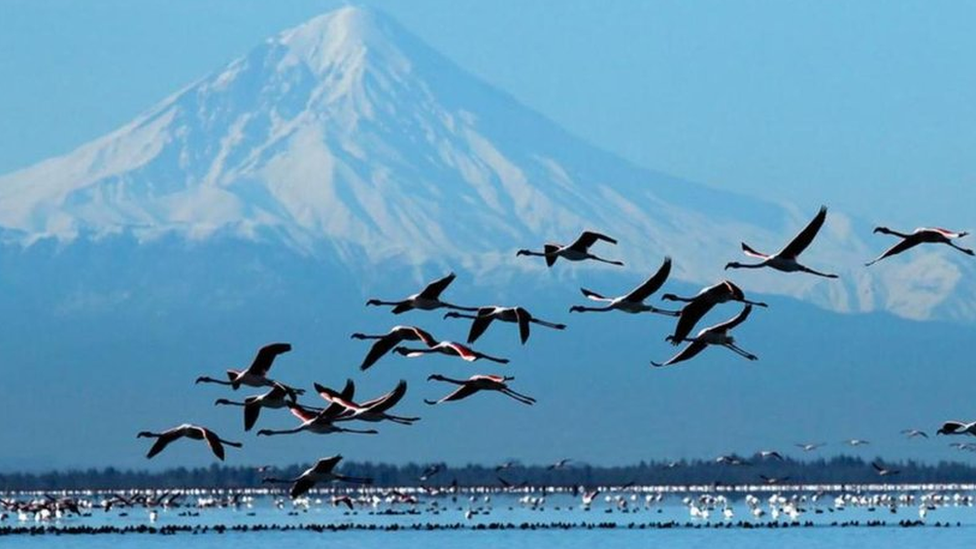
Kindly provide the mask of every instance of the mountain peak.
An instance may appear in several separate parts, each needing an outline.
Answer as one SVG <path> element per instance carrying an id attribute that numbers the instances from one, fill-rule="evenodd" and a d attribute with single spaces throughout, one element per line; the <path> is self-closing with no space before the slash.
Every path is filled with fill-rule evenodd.
<path id="1" fill-rule="evenodd" d="M 394 31 L 390 22 L 371 9 L 355 6 L 347 6 L 318 16 L 296 27 L 284 31 L 271 41 L 288 49 L 289 55 L 284 62 L 302 61 L 315 75 L 322 75 L 338 66 L 346 66 L 361 63 L 368 57 L 377 57 L 376 63 L 388 65 L 402 65 L 407 61 L 395 44 Z"/>
<path id="2" fill-rule="evenodd" d="M 809 214 L 640 169 L 570 135 L 550 121 L 464 71 L 382 15 L 363 8 L 345 6 L 276 35 L 223 68 L 166 99 L 130 123 L 63 156 L 0 178 L 0 228 L 5 238 L 25 245 L 49 236 L 64 241 L 122 233 L 146 242 L 168 234 L 199 241 L 217 235 L 274 243 L 306 255 L 327 258 L 355 270 L 380 264 L 414 267 L 448 263 L 478 274 L 511 275 L 513 270 L 542 268 L 537 263 L 515 260 L 514 249 L 547 241 L 566 242 L 590 227 L 612 235 L 622 242 L 618 252 L 635 278 L 657 268 L 663 254 L 676 257 L 673 277 L 707 285 L 724 275 L 721 267 L 737 253 L 740 239 L 773 250 L 805 223 Z M 931 249 L 872 271 L 849 267 L 842 282 L 830 283 L 808 277 L 753 273 L 741 284 L 748 290 L 791 295 L 843 311 L 885 309 L 916 318 L 939 316 L 976 318 L 971 289 L 959 284 L 973 268 Z M 833 211 L 810 254 L 811 264 L 860 266 L 873 252 L 843 215 Z"/>

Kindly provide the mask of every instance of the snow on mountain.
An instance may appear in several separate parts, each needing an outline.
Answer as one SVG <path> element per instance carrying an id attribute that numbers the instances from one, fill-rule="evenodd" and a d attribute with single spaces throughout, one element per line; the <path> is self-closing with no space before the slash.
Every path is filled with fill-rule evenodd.
<path id="1" fill-rule="evenodd" d="M 171 96 L 129 124 L 70 153 L 0 178 L 0 223 L 8 244 L 25 245 L 52 238 L 66 243 L 124 233 L 146 243 L 175 234 L 194 242 L 227 233 L 246 240 L 280 243 L 303 255 L 337 258 L 353 271 L 378 263 L 419 267 L 429 264 L 452 264 L 484 277 L 504 277 L 513 269 L 542 269 L 541 263 L 513 257 L 518 247 L 540 247 L 544 241 L 566 242 L 587 227 L 616 236 L 621 245 L 600 250 L 605 256 L 624 258 L 636 278 L 656 267 L 665 253 L 675 257 L 675 277 L 692 283 L 710 283 L 723 275 L 722 265 L 740 257 L 740 240 L 771 253 L 783 245 L 815 212 L 819 204 L 781 206 L 710 188 L 635 167 L 570 135 L 518 102 L 462 71 L 381 14 L 348 6 L 276 35 L 229 65 Z M 842 282 L 765 271 L 734 274 L 747 289 L 799 297 L 839 311 L 887 310 L 910 318 L 976 319 L 973 266 L 947 250 L 919 250 L 867 270 L 861 264 L 892 242 L 871 235 L 869 225 L 832 210 L 822 234 L 803 257 L 812 267 L 841 272 Z"/>

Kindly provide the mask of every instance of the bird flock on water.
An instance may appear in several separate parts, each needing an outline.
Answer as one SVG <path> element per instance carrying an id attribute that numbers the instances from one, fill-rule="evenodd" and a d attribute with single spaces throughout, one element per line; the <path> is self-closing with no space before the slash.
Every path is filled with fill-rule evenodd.
<path id="1" fill-rule="evenodd" d="M 406 396 L 407 384 L 403 379 L 390 392 L 369 400 L 356 402 L 354 382 L 350 378 L 340 392 L 316 383 L 313 390 L 324 400 L 319 408 L 297 402 L 305 391 L 267 377 L 276 358 L 293 350 L 289 343 L 272 343 L 262 347 L 246 370 L 227 369 L 225 379 L 200 376 L 195 382 L 225 385 L 236 391 L 241 387 L 268 388 L 267 392 L 237 401 L 221 398 L 214 405 L 243 407 L 244 431 L 251 431 L 258 421 L 262 408 L 287 409 L 300 421 L 295 428 L 282 430 L 260 429 L 257 436 L 296 434 L 304 431 L 319 434 L 348 433 L 377 435 L 376 429 L 358 429 L 342 426 L 351 422 L 412 424 L 420 418 L 396 415 L 390 412 Z M 754 307 L 768 308 L 767 304 L 747 299 L 742 289 L 727 278 L 688 298 L 664 293 L 661 300 L 685 303 L 679 310 L 660 309 L 644 302 L 664 286 L 670 274 L 673 259 L 666 257 L 656 273 L 626 295 L 610 298 L 581 287 L 582 296 L 602 306 L 573 305 L 569 313 L 622 311 L 629 314 L 652 313 L 676 318 L 675 329 L 665 339 L 674 345 L 687 344 L 672 357 L 662 362 L 650 361 L 653 367 L 671 366 L 693 358 L 710 346 L 724 347 L 746 359 L 759 360 L 756 355 L 740 347 L 730 332 L 748 319 Z M 387 306 L 395 316 L 410 310 L 450 309 L 442 318 L 468 319 L 472 322 L 466 343 L 439 340 L 420 327 L 397 325 L 384 334 L 353 333 L 350 338 L 373 341 L 359 368 L 365 372 L 391 352 L 411 359 L 437 353 L 471 362 L 482 361 L 506 365 L 510 360 L 481 352 L 471 347 L 492 324 L 505 323 L 517 324 L 519 341 L 526 345 L 533 325 L 564 331 L 566 325 L 536 318 L 521 306 L 464 307 L 443 300 L 441 296 L 457 277 L 452 273 L 427 285 L 423 290 L 398 301 L 368 300 L 365 306 Z M 769 268 L 787 273 L 798 272 L 835 280 L 839 276 L 802 265 L 798 257 L 810 246 L 826 220 L 827 208 L 822 206 L 814 218 L 780 251 L 769 256 L 742 242 L 742 251 L 758 263 L 728 262 L 724 269 L 750 269 Z M 436 400 L 424 399 L 431 406 L 463 400 L 485 391 L 495 391 L 524 405 L 533 405 L 537 400 L 510 387 L 513 376 L 484 373 L 457 380 L 434 372 L 427 379 L 457 386 L 453 391 Z M 546 243 L 541 251 L 518 249 L 516 256 L 543 257 L 549 269 L 560 259 L 568 261 L 592 261 L 623 267 L 623 261 L 602 258 L 589 251 L 598 242 L 616 245 L 618 240 L 597 232 L 585 231 L 570 245 Z M 180 438 L 205 441 L 214 455 L 223 461 L 226 446 L 241 448 L 242 443 L 225 440 L 204 426 L 183 424 L 159 433 L 143 431 L 136 436 L 156 439 L 145 457 L 152 458 Z M 865 266 L 869 266 L 924 243 L 942 243 L 971 256 L 976 253 L 953 242 L 969 233 L 936 228 L 920 228 L 911 233 L 903 233 L 879 226 L 873 232 L 902 239 Z M 299 497 L 319 482 L 341 481 L 368 485 L 372 479 L 342 475 L 335 471 L 343 456 L 338 455 L 322 458 L 295 479 L 265 478 L 265 482 L 291 484 L 290 496 Z M 699 321 L 715 306 L 730 302 L 742 303 L 742 309 L 731 319 L 702 329 L 691 335 Z M 947 421 L 938 429 L 937 434 L 976 436 L 976 422 Z M 909 437 L 929 437 L 923 430 L 911 429 L 901 432 Z M 796 445 L 804 451 L 817 450 L 823 443 L 805 443 Z M 898 472 L 873 463 L 879 475 L 888 476 Z M 736 465 L 738 458 L 723 455 L 716 461 Z M 867 444 L 865 440 L 853 439 L 846 442 L 852 446 Z M 564 458 L 551 467 L 562 468 L 571 460 Z M 780 457 L 776 451 L 766 451 L 762 457 Z"/>

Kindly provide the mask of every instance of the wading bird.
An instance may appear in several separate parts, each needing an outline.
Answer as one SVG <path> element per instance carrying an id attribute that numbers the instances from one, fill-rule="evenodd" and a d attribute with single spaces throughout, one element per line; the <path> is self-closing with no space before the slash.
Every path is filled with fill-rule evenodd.
<path id="1" fill-rule="evenodd" d="M 361 370 L 365 371 L 391 350 L 404 341 L 421 341 L 429 347 L 437 343 L 435 339 L 427 332 L 415 326 L 394 326 L 387 334 L 371 335 L 356 333 L 351 335 L 351 339 L 368 340 L 377 340 L 372 346 L 360 366 Z"/>
<path id="2" fill-rule="evenodd" d="M 276 357 L 292 350 L 292 346 L 287 343 L 272 343 L 260 348 L 251 365 L 243 371 L 232 369 L 227 369 L 228 382 L 204 376 L 198 377 L 195 383 L 212 383 L 231 386 L 233 390 L 237 390 L 241 385 L 252 387 L 272 387 L 277 382 L 266 377 Z M 303 394 L 304 390 L 292 388 L 286 385 L 281 384 L 285 389 L 294 394 Z"/>
<path id="3" fill-rule="evenodd" d="M 740 348 L 735 344 L 734 339 L 728 332 L 746 320 L 752 309 L 752 305 L 746 305 L 737 316 L 725 322 L 701 330 L 695 338 L 685 340 L 691 343 L 669 360 L 663 363 L 650 362 L 654 366 L 658 367 L 672 365 L 689 359 L 695 356 L 710 345 L 721 345 L 750 360 L 758 360 L 756 356 Z"/>
<path id="4" fill-rule="evenodd" d="M 908 439 L 918 437 L 929 438 L 926 432 L 918 429 L 906 429 L 899 432 L 905 435 Z"/>
<path id="5" fill-rule="evenodd" d="M 296 403 L 296 397 L 294 393 L 279 383 L 275 383 L 269 391 L 259 396 L 252 396 L 245 398 L 244 402 L 230 401 L 232 400 L 222 398 L 215 401 L 214 405 L 223 405 L 240 406 L 244 408 L 244 423 L 245 431 L 250 431 L 256 422 L 262 408 L 279 409 L 287 407 L 288 403 Z"/>
<path id="6" fill-rule="evenodd" d="M 377 430 L 362 430 L 350 429 L 337 426 L 334 423 L 345 408 L 338 404 L 331 405 L 321 412 L 314 412 L 296 404 L 289 403 L 288 407 L 294 416 L 303 422 L 293 429 L 277 430 L 265 429 L 258 431 L 257 436 L 267 436 L 293 434 L 305 431 L 317 434 L 347 433 L 366 434 L 377 434 Z"/>
<path id="7" fill-rule="evenodd" d="M 676 301 L 688 303 L 679 312 L 680 317 L 676 325 L 674 333 L 666 339 L 676 345 L 686 339 L 700 319 L 712 309 L 715 305 L 734 301 L 761 307 L 767 307 L 766 303 L 747 300 L 742 289 L 730 281 L 725 280 L 717 284 L 703 289 L 696 296 L 690 298 L 680 297 L 674 294 L 664 294 L 661 300 Z"/>
<path id="8" fill-rule="evenodd" d="M 334 469 L 342 459 L 341 454 L 321 459 L 313 466 L 302 473 L 298 478 L 290 479 L 264 478 L 263 483 L 293 483 L 289 493 L 291 498 L 296 498 L 306 493 L 318 483 L 334 481 L 339 481 L 360 484 L 372 484 L 372 479 L 349 476 L 335 473 Z"/>
<path id="9" fill-rule="evenodd" d="M 954 232 L 940 228 L 917 228 L 911 234 L 902 233 L 883 227 L 876 227 L 873 232 L 901 237 L 901 241 L 891 247 L 875 259 L 864 265 L 869 266 L 881 260 L 901 253 L 923 243 L 939 243 L 947 245 L 971 256 L 976 255 L 973 250 L 961 247 L 953 243 L 953 239 L 960 238 L 967 236 L 969 232 Z"/>
<path id="10" fill-rule="evenodd" d="M 357 420 L 371 422 L 390 421 L 401 424 L 409 425 L 421 418 L 415 417 L 406 417 L 389 414 L 388 411 L 401 401 L 407 390 L 407 382 L 401 379 L 393 390 L 377 398 L 361 403 L 357 403 L 352 400 L 352 394 L 347 395 L 316 383 L 314 385 L 316 392 L 331 405 L 336 403 L 346 409 L 335 418 L 335 421 Z M 347 380 L 347 386 L 352 385 L 352 380 Z"/>
<path id="11" fill-rule="evenodd" d="M 937 435 L 960 435 L 967 434 L 976 436 L 976 422 L 947 421 L 937 430 Z"/>
<path id="12" fill-rule="evenodd" d="M 816 450 L 826 445 L 826 443 L 797 443 L 795 446 L 802 449 L 804 452 L 808 452 Z"/>
<path id="13" fill-rule="evenodd" d="M 531 405 L 535 403 L 535 399 L 517 392 L 508 387 L 507 382 L 513 380 L 515 377 L 491 375 L 475 375 L 466 380 L 453 379 L 437 374 L 431 374 L 427 380 L 437 380 L 461 386 L 448 395 L 436 401 L 424 399 L 427 404 L 434 405 L 450 401 L 462 400 L 480 391 L 491 390 L 497 391 L 524 404 Z"/>
<path id="14" fill-rule="evenodd" d="M 426 349 L 418 348 L 397 347 L 394 351 L 406 357 L 413 358 L 428 354 L 434 354 L 436 353 L 459 357 L 466 361 L 471 362 L 482 359 L 502 364 L 506 364 L 510 361 L 505 358 L 494 357 L 474 350 L 468 347 L 458 343 L 449 341 L 444 341 Z"/>
<path id="15" fill-rule="evenodd" d="M 751 269 L 768 267 L 785 272 L 803 272 L 827 278 L 838 278 L 838 275 L 823 273 L 809 268 L 797 262 L 798 256 L 809 246 L 825 221 L 827 208 L 822 206 L 818 213 L 810 223 L 785 247 L 774 255 L 769 255 L 758 252 L 745 243 L 740 244 L 746 255 L 763 260 L 757 264 L 744 264 L 737 262 L 729 262 L 725 268 L 747 268 Z"/>
<path id="16" fill-rule="evenodd" d="M 878 475 L 883 477 L 887 476 L 896 475 L 901 471 L 890 469 L 885 468 L 876 462 L 872 462 L 872 467 L 877 471 Z"/>
<path id="17" fill-rule="evenodd" d="M 551 267 L 558 258 L 573 261 L 592 260 L 620 266 L 624 266 L 623 262 L 601 258 L 590 253 L 589 248 L 599 240 L 614 244 L 618 244 L 615 239 L 597 232 L 585 231 L 570 245 L 566 246 L 550 243 L 545 244 L 543 253 L 522 249 L 517 252 L 516 256 L 535 256 L 544 257 L 547 265 Z"/>
<path id="18" fill-rule="evenodd" d="M 530 324 L 536 324 L 558 330 L 563 330 L 567 327 L 563 324 L 548 322 L 535 318 L 525 309 L 521 307 L 507 307 L 491 306 L 478 308 L 476 315 L 471 315 L 455 312 L 447 312 L 443 318 L 468 318 L 473 320 L 466 343 L 472 344 L 484 333 L 494 320 L 518 324 L 521 343 L 525 344 L 530 335 Z"/>
<path id="19" fill-rule="evenodd" d="M 672 316 L 679 316 L 679 312 L 659 309 L 643 302 L 661 288 L 670 274 L 672 262 L 670 257 L 666 257 L 663 263 L 657 272 L 639 286 L 626 295 L 614 298 L 609 298 L 585 288 L 580 289 L 581 293 L 587 298 L 594 301 L 607 303 L 602 307 L 589 307 L 577 305 L 571 307 L 569 312 L 601 312 L 617 310 L 632 314 L 649 312 Z"/>
<path id="20" fill-rule="evenodd" d="M 564 458 L 546 467 L 547 470 L 555 470 L 564 468 L 573 460 L 569 458 Z"/>
<path id="21" fill-rule="evenodd" d="M 136 438 L 157 438 L 156 442 L 152 446 L 146 456 L 149 460 L 165 449 L 172 442 L 183 437 L 195 440 L 202 440 L 206 441 L 214 455 L 220 460 L 224 460 L 225 454 L 223 445 L 241 448 L 242 444 L 221 439 L 216 433 L 204 427 L 190 424 L 183 424 L 160 433 L 155 433 L 147 431 L 139 432 Z"/>
<path id="22" fill-rule="evenodd" d="M 378 299 L 371 299 L 367 301 L 366 306 L 393 306 L 392 313 L 399 314 L 413 309 L 426 310 L 432 310 L 440 308 L 447 308 L 474 312 L 476 308 L 458 306 L 441 300 L 440 295 L 456 278 L 455 272 L 450 274 L 427 285 L 421 292 L 412 295 L 401 301 L 382 301 Z"/>

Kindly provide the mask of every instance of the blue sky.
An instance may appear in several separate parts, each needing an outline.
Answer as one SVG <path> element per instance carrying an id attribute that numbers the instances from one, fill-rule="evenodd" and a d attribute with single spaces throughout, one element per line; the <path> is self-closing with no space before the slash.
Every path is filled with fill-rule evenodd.
<path id="1" fill-rule="evenodd" d="M 970 206 L 976 199 L 976 175 L 971 147 L 976 141 L 976 106 L 970 96 L 976 85 L 976 34 L 970 32 L 976 5 L 945 2 L 637 2 L 420 0 L 409 2 L 360 2 L 383 9 L 449 58 L 584 138 L 641 165 L 714 186 L 804 205 L 827 203 L 878 222 L 975 228 Z M 330 1 L 129 1 L 6 0 L 0 24 L 0 99 L 6 119 L 0 127 L 0 174 L 67 151 L 122 124 L 157 101 L 254 46 L 264 38 L 342 3 Z"/>

